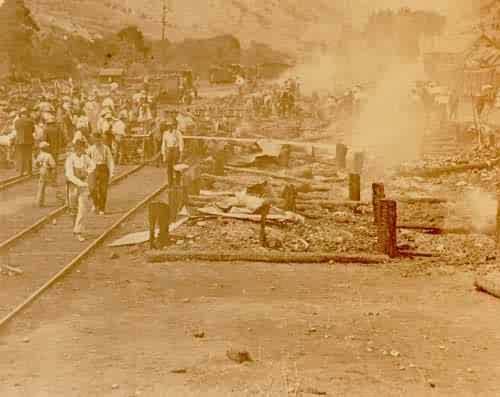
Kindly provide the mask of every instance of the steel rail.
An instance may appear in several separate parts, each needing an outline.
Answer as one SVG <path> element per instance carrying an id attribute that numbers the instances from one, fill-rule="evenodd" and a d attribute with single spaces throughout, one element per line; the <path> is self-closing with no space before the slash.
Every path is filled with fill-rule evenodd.
<path id="1" fill-rule="evenodd" d="M 84 249 L 60 270 L 14 309 L 0 320 L 0 328 L 4 326 L 16 316 L 24 310 L 55 283 L 71 270 L 75 266 L 79 263 L 94 250 L 116 229 L 131 216 L 159 194 L 163 192 L 167 188 L 167 184 L 165 184 L 146 197 L 123 215 L 112 225 L 103 232 L 100 236 Z M 121 180 L 126 176 L 121 176 Z"/>
<path id="2" fill-rule="evenodd" d="M 68 208 L 66 204 L 59 207 L 43 217 L 31 225 L 24 229 L 20 231 L 11 237 L 4 241 L 0 242 L 0 252 L 13 244 L 18 240 L 42 226 L 50 221 L 62 213 Z M 140 164 L 132 169 L 127 171 L 113 179 L 111 182 L 112 185 L 117 183 L 143 168 L 145 164 Z"/>

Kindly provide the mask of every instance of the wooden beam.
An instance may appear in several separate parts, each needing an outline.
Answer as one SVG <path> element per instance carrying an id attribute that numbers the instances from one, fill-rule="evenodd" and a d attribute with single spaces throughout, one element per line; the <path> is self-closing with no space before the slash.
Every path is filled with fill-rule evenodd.
<path id="1" fill-rule="evenodd" d="M 231 143 L 250 144 L 254 144 L 260 141 L 271 144 L 282 145 L 288 145 L 307 149 L 310 151 L 312 147 L 319 149 L 323 149 L 330 152 L 335 153 L 336 147 L 335 145 L 319 143 L 312 143 L 289 140 L 262 139 L 250 138 L 243 138 L 204 136 L 196 136 L 188 135 L 183 137 L 186 140 L 218 141 L 230 142 Z"/>
<path id="2" fill-rule="evenodd" d="M 260 252 L 247 250 L 243 251 L 228 251 L 224 252 L 218 251 L 200 251 L 192 252 L 167 250 L 165 251 L 151 251 L 146 254 L 146 260 L 150 263 L 158 263 L 176 261 L 192 261 L 197 260 L 204 261 L 227 262 L 238 262 L 236 261 L 251 262 L 284 263 L 299 263 L 303 264 L 310 263 L 327 263 L 331 262 L 338 263 L 367 264 L 377 264 L 389 262 L 389 257 L 383 255 L 357 254 L 312 253 L 295 253 L 265 252 Z"/>

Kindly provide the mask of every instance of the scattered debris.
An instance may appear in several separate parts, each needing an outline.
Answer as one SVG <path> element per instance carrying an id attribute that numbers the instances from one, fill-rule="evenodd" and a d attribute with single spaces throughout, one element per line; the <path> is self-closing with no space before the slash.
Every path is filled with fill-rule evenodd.
<path id="1" fill-rule="evenodd" d="M 187 373 L 187 369 L 185 368 L 176 368 L 178 369 L 173 369 L 169 372 L 176 374 L 183 374 Z"/>
<path id="2" fill-rule="evenodd" d="M 327 395 L 327 393 L 326 391 L 322 391 L 313 387 L 299 387 L 297 390 L 298 393 L 301 393 L 315 395 Z M 295 389 L 294 391 L 291 392 L 295 392 Z"/>
<path id="3" fill-rule="evenodd" d="M 24 273 L 20 268 L 14 267 L 7 265 L 3 265 L 4 268 L 10 272 L 14 273 L 18 275 L 22 275 Z"/>
<path id="4" fill-rule="evenodd" d="M 226 353 L 227 357 L 231 360 L 238 363 L 251 362 L 253 361 L 248 351 L 242 350 L 229 349 Z"/>

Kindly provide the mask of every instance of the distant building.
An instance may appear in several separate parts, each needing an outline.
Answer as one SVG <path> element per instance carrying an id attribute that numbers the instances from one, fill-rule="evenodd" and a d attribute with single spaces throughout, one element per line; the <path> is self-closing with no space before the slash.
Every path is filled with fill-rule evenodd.
<path id="1" fill-rule="evenodd" d="M 114 83 L 112 82 L 120 83 L 122 82 L 125 76 L 124 69 L 118 68 L 105 68 L 107 69 L 102 69 L 99 71 L 99 75 L 98 75 L 100 82 L 105 83 Z"/>

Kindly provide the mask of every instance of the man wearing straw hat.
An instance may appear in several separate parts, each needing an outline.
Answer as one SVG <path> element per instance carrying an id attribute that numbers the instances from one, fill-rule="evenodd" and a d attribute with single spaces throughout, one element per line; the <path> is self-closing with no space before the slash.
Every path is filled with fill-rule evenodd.
<path id="1" fill-rule="evenodd" d="M 183 137 L 181 133 L 177 128 L 177 121 L 173 118 L 168 118 L 165 122 L 160 125 L 161 133 L 163 134 L 162 139 L 161 153 L 164 163 L 166 163 L 167 171 L 167 177 L 168 185 L 172 187 L 174 180 L 174 166 L 178 163 L 182 156 L 184 144 L 183 143 Z"/>
<path id="2" fill-rule="evenodd" d="M 85 142 L 81 140 L 77 140 L 74 145 L 74 152 L 69 152 L 65 165 L 65 175 L 68 182 L 68 192 L 70 209 L 76 209 L 76 216 L 74 222 L 73 232 L 81 243 L 86 240 L 83 235 L 86 218 L 88 211 L 89 194 L 88 181 L 88 176 L 94 172 L 96 167 L 94 163 L 91 159 L 85 152 Z"/>
<path id="3" fill-rule="evenodd" d="M 45 203 L 45 194 L 46 188 L 49 183 L 55 176 L 56 162 L 51 154 L 49 149 L 50 145 L 46 141 L 42 141 L 39 146 L 40 152 L 36 160 L 36 164 L 39 169 L 39 180 L 36 200 L 38 207 L 43 207 Z"/>
<path id="4" fill-rule="evenodd" d="M 91 183 L 90 190 L 91 196 L 94 206 L 94 211 L 99 213 L 100 215 L 104 215 L 107 199 L 109 183 L 113 176 L 114 172 L 114 162 L 111 150 L 107 145 L 103 144 L 103 138 L 102 134 L 97 133 L 93 135 L 94 145 L 91 146 L 88 151 L 88 155 L 95 165 L 95 170 L 91 177 Z"/>

